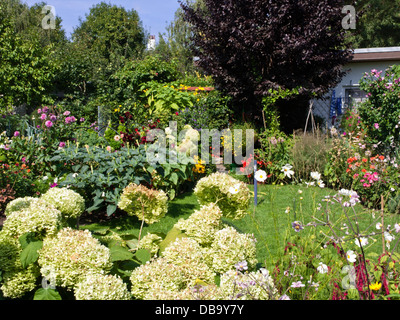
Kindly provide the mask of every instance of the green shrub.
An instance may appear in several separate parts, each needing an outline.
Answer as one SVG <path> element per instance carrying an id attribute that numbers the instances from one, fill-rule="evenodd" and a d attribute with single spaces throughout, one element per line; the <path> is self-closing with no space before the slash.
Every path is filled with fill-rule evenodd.
<path id="1" fill-rule="evenodd" d="M 266 183 L 276 182 L 285 180 L 285 176 L 282 171 L 283 166 L 287 164 L 293 163 L 293 152 L 292 152 L 294 143 L 293 138 L 280 131 L 268 129 L 258 135 L 258 139 L 260 146 L 255 151 L 255 158 L 257 162 L 259 170 L 264 170 L 270 179 L 266 180 Z"/>
<path id="2" fill-rule="evenodd" d="M 378 153 L 393 153 L 399 146 L 398 142 L 400 138 L 400 104 L 399 100 L 400 88 L 400 66 L 394 66 L 385 70 L 384 76 L 381 71 L 372 70 L 363 77 L 360 82 L 360 88 L 366 92 L 368 99 L 358 107 L 358 111 L 360 119 L 365 126 L 367 131 L 367 142 L 376 147 Z"/>

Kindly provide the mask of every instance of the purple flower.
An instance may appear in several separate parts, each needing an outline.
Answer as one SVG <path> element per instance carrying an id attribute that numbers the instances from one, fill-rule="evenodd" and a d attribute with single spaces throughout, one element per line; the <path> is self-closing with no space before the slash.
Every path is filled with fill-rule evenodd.
<path id="1" fill-rule="evenodd" d="M 304 229 L 304 228 L 299 221 L 294 221 L 292 224 L 292 228 L 297 232 L 299 232 Z"/>
<path id="2" fill-rule="evenodd" d="M 64 148 L 66 144 L 64 143 L 66 142 L 60 142 L 59 145 L 60 148 Z"/>
<path id="3" fill-rule="evenodd" d="M 43 107 L 42 111 L 43 113 L 47 113 L 49 110 L 49 108 L 47 107 Z"/>
<path id="4" fill-rule="evenodd" d="M 19 131 L 15 131 L 14 133 L 14 137 L 16 137 L 20 136 L 20 132 Z"/>
<path id="5" fill-rule="evenodd" d="M 294 288 L 304 287 L 305 285 L 300 281 L 296 281 L 298 282 L 292 282 L 292 283 L 291 287 Z"/>
<path id="6" fill-rule="evenodd" d="M 59 184 L 56 183 L 52 183 L 50 186 L 50 188 L 53 188 L 57 186 Z"/>
<path id="7" fill-rule="evenodd" d="M 83 118 L 84 117 L 80 118 L 80 122 L 84 122 L 86 120 Z"/>
<path id="8" fill-rule="evenodd" d="M 53 126 L 53 122 L 49 120 L 45 122 L 46 127 L 50 128 L 51 127 Z"/>
<path id="9" fill-rule="evenodd" d="M 55 115 L 51 115 L 50 118 L 50 120 L 54 122 L 55 120 L 56 122 L 57 117 Z"/>
<path id="10" fill-rule="evenodd" d="M 235 268 L 239 271 L 247 270 L 248 269 L 247 262 L 248 261 L 244 261 L 240 262 L 239 261 L 236 265 L 235 263 Z"/>

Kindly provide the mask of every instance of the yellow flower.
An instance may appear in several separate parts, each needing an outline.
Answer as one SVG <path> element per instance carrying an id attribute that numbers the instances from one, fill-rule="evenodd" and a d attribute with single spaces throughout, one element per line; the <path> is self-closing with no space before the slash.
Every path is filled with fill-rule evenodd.
<path id="1" fill-rule="evenodd" d="M 194 172 L 200 173 L 204 173 L 205 171 L 205 166 L 201 164 L 196 164 L 194 168 L 193 169 Z"/>
<path id="2" fill-rule="evenodd" d="M 369 287 L 370 289 L 376 291 L 380 290 L 380 289 L 382 285 L 381 283 L 376 282 L 375 284 L 371 284 Z"/>

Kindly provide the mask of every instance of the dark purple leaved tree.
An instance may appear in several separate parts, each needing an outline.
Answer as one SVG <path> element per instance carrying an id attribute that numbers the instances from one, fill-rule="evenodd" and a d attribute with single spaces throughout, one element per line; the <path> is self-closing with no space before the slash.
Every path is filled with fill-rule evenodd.
<path id="1" fill-rule="evenodd" d="M 346 15 L 341 11 L 347 3 L 338 0 L 202 0 L 202 4 L 195 7 L 186 2 L 181 4 L 185 18 L 193 27 L 193 40 L 196 46 L 196 54 L 200 59 L 197 63 L 206 73 L 212 75 L 219 90 L 233 97 L 239 112 L 243 110 L 260 116 L 261 98 L 268 94 L 268 89 L 289 89 L 301 87 L 300 97 L 322 96 L 343 77 L 342 66 L 351 59 L 352 53 L 345 41 L 345 30 L 341 24 Z"/>

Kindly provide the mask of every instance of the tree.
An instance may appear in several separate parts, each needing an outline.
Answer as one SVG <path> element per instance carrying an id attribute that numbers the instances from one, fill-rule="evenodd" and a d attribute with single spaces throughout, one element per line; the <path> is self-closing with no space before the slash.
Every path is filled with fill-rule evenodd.
<path id="1" fill-rule="evenodd" d="M 159 34 L 159 42 L 154 53 L 161 55 L 165 60 L 170 61 L 175 59 L 178 63 L 179 70 L 183 75 L 186 73 L 193 73 L 194 69 L 195 69 L 193 61 L 194 56 L 193 51 L 192 32 L 191 26 L 184 18 L 184 14 L 182 9 L 179 7 L 175 13 L 174 20 L 166 28 L 167 33 Z M 190 6 L 198 6 L 198 2 L 193 2 Z"/>
<path id="2" fill-rule="evenodd" d="M 65 33 L 61 26 L 62 21 L 60 17 L 55 17 L 55 29 L 44 29 L 42 25 L 42 21 L 45 15 L 42 11 L 46 4 L 45 2 L 39 2 L 30 7 L 26 4 L 22 4 L 20 0 L 2 0 L 2 8 L 4 16 L 10 19 L 15 32 L 25 41 L 30 41 L 33 39 L 38 39 L 43 47 L 51 44 L 58 45 L 68 42 L 67 41 Z"/>
<path id="3" fill-rule="evenodd" d="M 355 48 L 385 47 L 396 46 L 400 45 L 400 0 L 358 0 L 355 5 L 356 13 L 357 11 L 356 30 L 349 30 L 351 35 L 350 40 Z"/>
<path id="4" fill-rule="evenodd" d="M 49 95 L 53 87 L 53 83 L 58 67 L 54 59 L 54 45 L 43 46 L 39 37 L 31 37 L 29 40 L 16 31 L 14 21 L 11 17 L 7 17 L 5 9 L 3 12 L 0 5 L 0 104 L 0 108 L 6 110 L 13 106 L 18 106 L 24 104 L 33 108 L 43 103 L 51 103 L 52 100 Z"/>
<path id="5" fill-rule="evenodd" d="M 341 23 L 344 17 L 342 10 L 344 3 L 340 0 L 326 0 L 320 1 L 306 0 L 204 0 L 204 7 L 193 8 L 188 4 L 181 3 L 185 18 L 192 26 L 193 38 L 199 58 L 199 65 L 208 74 L 212 75 L 218 89 L 233 97 L 237 109 L 242 109 L 260 116 L 262 98 L 271 94 L 271 90 L 291 90 L 299 88 L 299 95 L 308 97 L 321 96 L 339 81 L 344 74 L 341 67 L 351 59 L 352 53 L 348 45 L 344 44 L 345 32 Z"/>
<path id="6" fill-rule="evenodd" d="M 84 51 L 92 60 L 91 81 L 104 82 L 116 70 L 123 65 L 125 59 L 131 59 L 137 57 L 144 51 L 145 45 L 145 33 L 143 29 L 137 12 L 134 10 L 127 11 L 122 7 L 101 2 L 91 8 L 84 21 L 80 20 L 80 25 L 75 29 L 72 35 L 72 39 L 79 49 L 84 49 Z"/>

